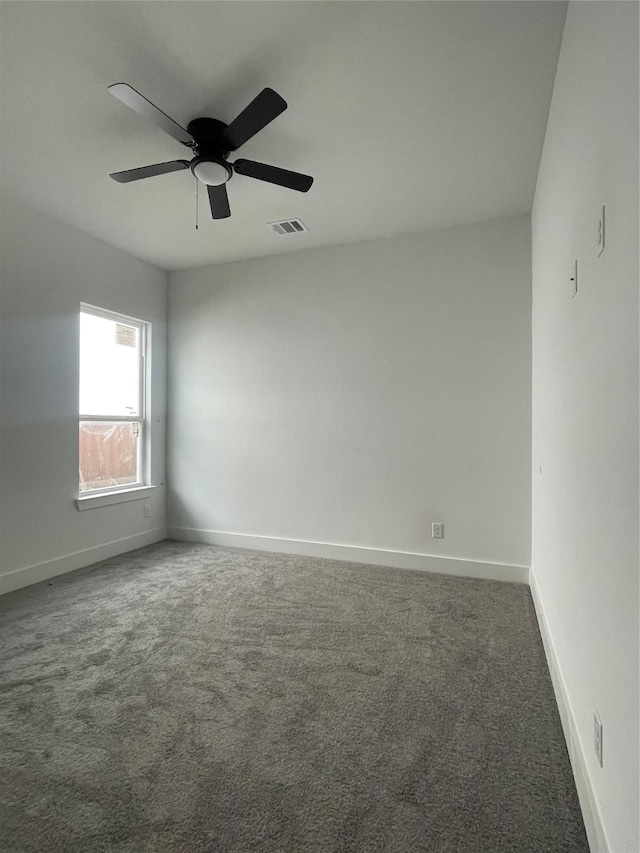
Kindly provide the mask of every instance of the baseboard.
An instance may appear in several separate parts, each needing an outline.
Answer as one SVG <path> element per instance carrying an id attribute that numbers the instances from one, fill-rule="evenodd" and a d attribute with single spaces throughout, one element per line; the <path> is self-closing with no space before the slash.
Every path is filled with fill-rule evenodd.
<path id="1" fill-rule="evenodd" d="M 574 715 L 551 634 L 548 626 L 534 572 L 530 571 L 529 582 L 538 622 L 566 742 L 591 853 L 610 853 L 610 848 L 595 797 L 583 748 L 579 738 Z"/>
<path id="2" fill-rule="evenodd" d="M 316 557 L 338 560 L 467 577 L 524 583 L 528 582 L 528 567 L 417 553 L 311 541 L 181 527 L 168 527 L 167 536 L 172 539 L 218 545 Z"/>
<path id="3" fill-rule="evenodd" d="M 37 564 L 22 568 L 0 576 L 0 594 L 4 594 L 95 563 L 167 538 L 167 529 L 162 527 L 79 551 Z"/>

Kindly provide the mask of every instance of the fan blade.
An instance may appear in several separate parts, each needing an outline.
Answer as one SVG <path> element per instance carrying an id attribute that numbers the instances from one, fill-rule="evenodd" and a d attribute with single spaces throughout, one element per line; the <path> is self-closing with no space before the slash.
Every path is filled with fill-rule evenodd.
<path id="1" fill-rule="evenodd" d="M 259 94 L 231 123 L 224 131 L 224 137 L 229 146 L 230 150 L 236 150 L 267 125 L 287 108 L 287 102 L 273 90 L 265 87 Z"/>
<path id="2" fill-rule="evenodd" d="M 227 192 L 225 184 L 216 186 L 208 185 L 208 194 L 210 203 L 212 218 L 217 219 L 226 218 L 230 216 L 230 210 Z"/>
<path id="3" fill-rule="evenodd" d="M 186 145 L 193 143 L 193 139 L 189 133 L 172 119 L 133 88 L 126 83 L 117 83 L 108 87 L 108 91 L 127 106 L 155 124 L 161 129 L 178 141 Z"/>
<path id="4" fill-rule="evenodd" d="M 120 183 L 125 183 L 163 174 L 185 169 L 189 167 L 189 162 L 184 160 L 177 160 L 138 168 L 109 174 L 111 178 Z"/>
<path id="5" fill-rule="evenodd" d="M 239 159 L 233 165 L 234 169 L 237 173 L 302 192 L 307 192 L 312 185 L 314 179 L 310 176 L 249 160 Z"/>

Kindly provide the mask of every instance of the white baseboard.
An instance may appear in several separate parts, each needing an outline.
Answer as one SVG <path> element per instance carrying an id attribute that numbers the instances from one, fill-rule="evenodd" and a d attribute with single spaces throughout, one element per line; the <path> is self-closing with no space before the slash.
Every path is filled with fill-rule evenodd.
<path id="1" fill-rule="evenodd" d="M 311 541 L 181 527 L 168 527 L 167 538 L 218 545 L 324 558 L 396 568 L 408 569 L 459 576 L 524 583 L 528 582 L 529 567 L 417 553 Z"/>
<path id="2" fill-rule="evenodd" d="M 591 853 L 610 853 L 610 848 L 595 797 L 583 748 L 579 738 L 575 718 L 551 634 L 547 623 L 534 572 L 530 570 L 529 583 L 552 682 L 566 742 Z"/>
<path id="3" fill-rule="evenodd" d="M 162 527 L 79 551 L 37 564 L 22 568 L 0 576 L 0 594 L 4 594 L 95 563 L 167 538 L 167 529 Z"/>

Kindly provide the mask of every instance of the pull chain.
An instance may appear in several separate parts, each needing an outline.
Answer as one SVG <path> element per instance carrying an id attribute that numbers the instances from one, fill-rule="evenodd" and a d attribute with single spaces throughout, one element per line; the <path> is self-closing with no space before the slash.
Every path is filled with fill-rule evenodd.
<path id="1" fill-rule="evenodd" d="M 197 178 L 196 179 L 196 219 L 195 230 L 199 230 L 198 218 L 199 206 L 198 202 L 199 194 L 199 188 L 198 186 L 199 182 Z"/>

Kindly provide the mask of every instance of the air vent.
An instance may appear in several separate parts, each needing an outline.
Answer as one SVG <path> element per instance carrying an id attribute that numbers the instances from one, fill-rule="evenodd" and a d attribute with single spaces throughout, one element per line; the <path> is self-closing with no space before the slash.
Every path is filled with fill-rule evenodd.
<path id="1" fill-rule="evenodd" d="M 293 219 L 291 220 L 287 220 L 269 223 L 268 224 L 276 234 L 283 235 L 296 234 L 308 231 L 308 229 L 300 219 Z"/>

